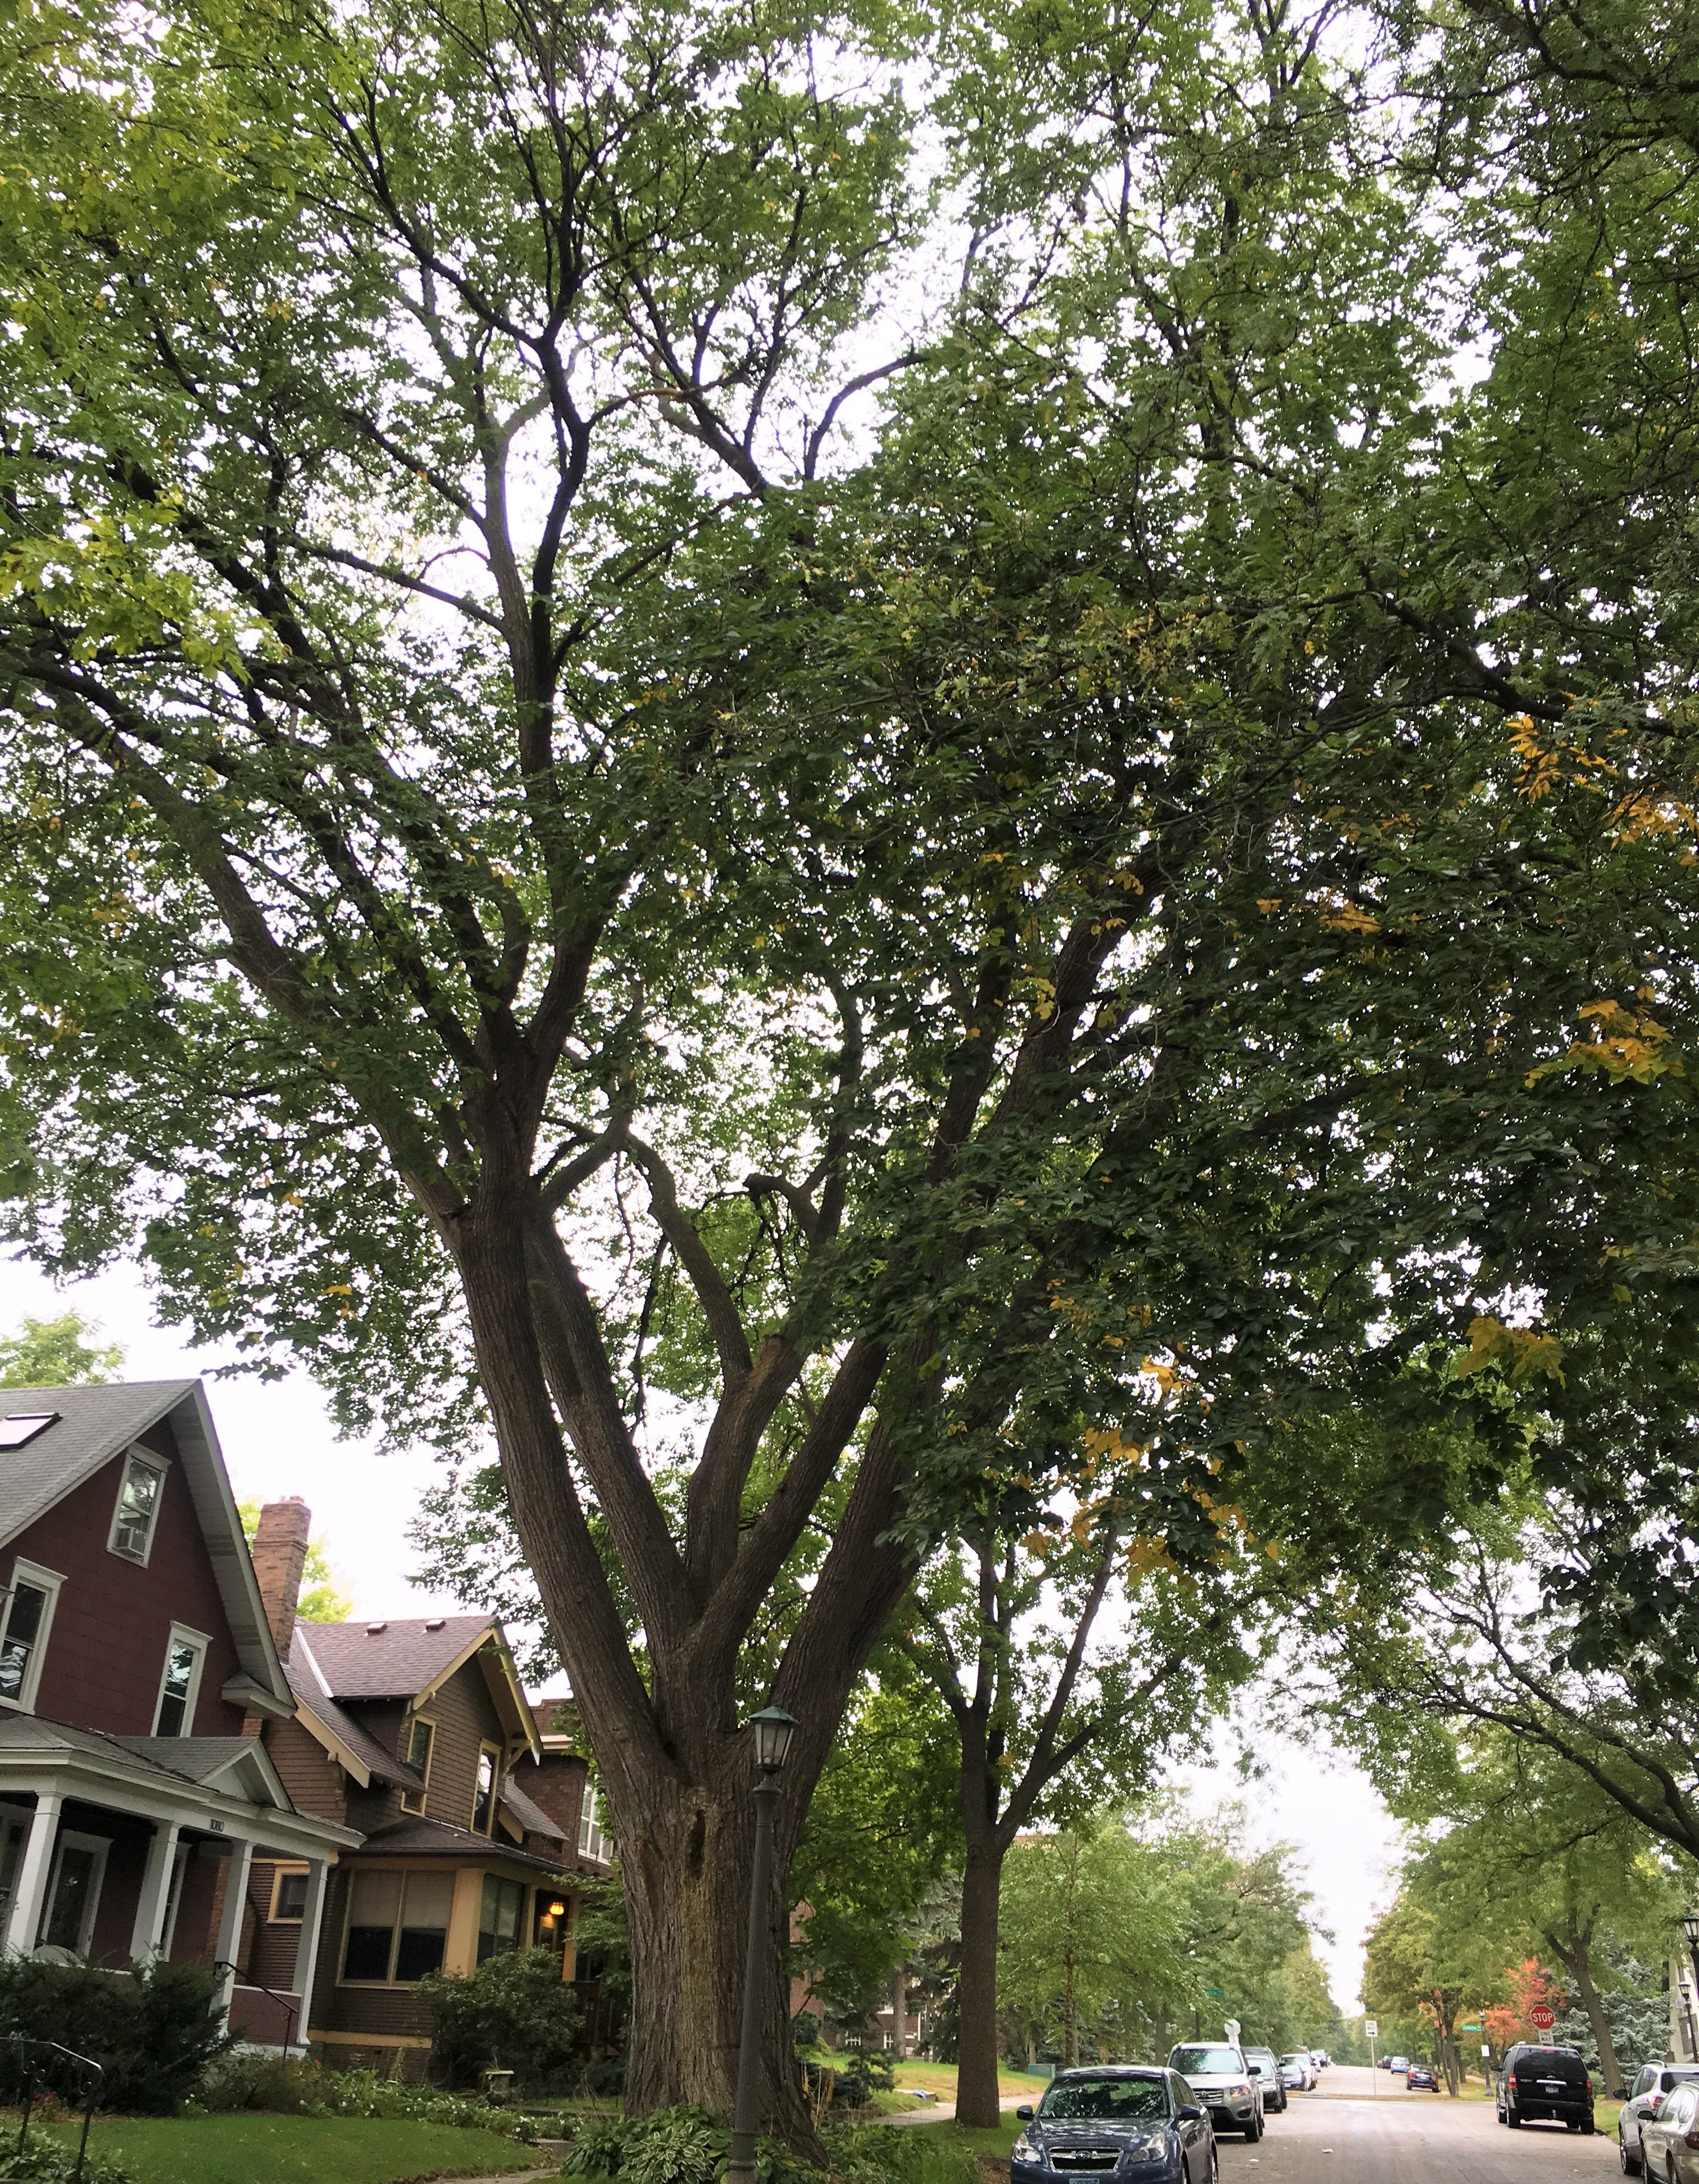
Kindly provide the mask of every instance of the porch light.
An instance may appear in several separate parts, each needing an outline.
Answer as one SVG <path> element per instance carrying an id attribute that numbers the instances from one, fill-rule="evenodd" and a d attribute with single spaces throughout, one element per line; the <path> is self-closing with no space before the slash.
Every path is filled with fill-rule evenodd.
<path id="1" fill-rule="evenodd" d="M 1699 1911 L 1691 1911 L 1684 1915 L 1680 1922 L 1691 1951 L 1699 1947 Z"/>
<path id="2" fill-rule="evenodd" d="M 754 1731 L 756 1762 L 763 1775 L 774 1774 L 783 1768 L 797 1725 L 794 1719 L 780 1708 L 770 1707 L 754 1714 L 749 1725 Z M 1696 1919 L 1696 1929 L 1699 1929 L 1699 1919 Z"/>
<path id="3" fill-rule="evenodd" d="M 565 1916 L 566 1907 L 564 1901 L 551 1901 L 548 1906 L 548 1916 L 557 1919 Z"/>

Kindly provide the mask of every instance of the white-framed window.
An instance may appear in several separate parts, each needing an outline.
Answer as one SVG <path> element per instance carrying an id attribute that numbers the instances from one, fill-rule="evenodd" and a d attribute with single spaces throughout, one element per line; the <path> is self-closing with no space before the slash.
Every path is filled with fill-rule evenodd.
<path id="1" fill-rule="evenodd" d="M 487 1836 L 493 1830 L 499 1780 L 500 1750 L 496 1746 L 484 1745 L 480 1747 L 477 1763 L 474 1802 L 471 1825 L 473 1831 Z"/>
<path id="2" fill-rule="evenodd" d="M 423 1717 L 413 1719 L 409 1725 L 403 1758 L 421 1777 L 426 1786 L 419 1790 L 404 1789 L 399 1800 L 403 1808 L 414 1814 L 425 1812 L 432 1756 L 434 1742 L 434 1722 Z"/>
<path id="3" fill-rule="evenodd" d="M 269 1916 L 269 1923 L 299 1924 L 304 1921 L 310 1871 L 307 1866 L 283 1866 L 275 1869 Z"/>
<path id="4" fill-rule="evenodd" d="M 19 1558 L 14 1562 L 11 1584 L 3 1597 L 3 1622 L 0 1622 L 0 1702 L 24 1711 L 33 1710 L 58 1596 L 64 1580 L 59 1574 Z"/>
<path id="5" fill-rule="evenodd" d="M 109 1845 L 108 1839 L 64 1830 L 58 1840 L 40 1936 L 40 1945 L 61 1948 L 81 1956 L 88 1954 Z"/>
<path id="6" fill-rule="evenodd" d="M 125 1461 L 109 1540 L 109 1551 L 127 1559 L 146 1565 L 151 1551 L 167 1468 L 165 1460 L 132 1449 Z"/>
<path id="7" fill-rule="evenodd" d="M 454 1888 L 454 1873 L 357 1869 L 352 1875 L 342 1972 L 343 1984 L 409 1984 L 443 1966 Z"/>
<path id="8" fill-rule="evenodd" d="M 205 1635 L 174 1624 L 168 1641 L 153 1731 L 155 1737 L 191 1736 L 202 1670 L 209 1641 Z"/>
<path id="9" fill-rule="evenodd" d="M 610 1862 L 613 1853 L 613 1838 L 602 1822 L 600 1794 L 593 1786 L 587 1786 L 584 1792 L 578 1829 L 578 1851 L 581 1855 L 599 1862 Z"/>

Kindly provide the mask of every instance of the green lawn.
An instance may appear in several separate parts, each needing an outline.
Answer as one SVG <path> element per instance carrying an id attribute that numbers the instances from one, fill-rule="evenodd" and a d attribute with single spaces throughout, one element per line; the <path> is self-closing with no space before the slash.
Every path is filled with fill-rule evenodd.
<path id="1" fill-rule="evenodd" d="M 918 2061 L 905 2061 L 894 2065 L 897 2087 L 915 2086 L 932 2091 L 942 2100 L 954 2101 L 956 2092 L 957 2073 L 955 2066 Z M 1045 2081 L 999 2065 L 998 2082 L 1000 2095 L 1030 2094 L 1035 2100 L 1043 2092 Z"/>
<path id="2" fill-rule="evenodd" d="M 1012 2111 L 1005 2114 L 997 2126 L 982 2130 L 965 2130 L 950 2120 L 906 2127 L 913 2131 L 936 2140 L 939 2143 L 961 2148 L 973 2154 L 1007 2158 L 1020 2126 Z"/>
<path id="3" fill-rule="evenodd" d="M 96 2117 L 91 2134 L 91 2153 L 122 2166 L 136 2184 L 402 2184 L 402 2179 L 482 2175 L 550 2166 L 548 2155 L 493 2133 L 418 2121 L 242 2114 L 167 2119 Z M 56 2136 L 75 2137 L 75 2130 L 56 2126 Z"/>

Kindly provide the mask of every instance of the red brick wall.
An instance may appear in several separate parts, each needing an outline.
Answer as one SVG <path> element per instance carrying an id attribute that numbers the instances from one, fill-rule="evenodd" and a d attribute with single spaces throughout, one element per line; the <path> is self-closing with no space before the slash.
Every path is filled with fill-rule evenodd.
<path id="1" fill-rule="evenodd" d="M 203 1668 L 192 1733 L 203 1736 L 241 1735 L 243 1711 L 220 1700 L 220 1687 L 240 1667 L 181 1466 L 173 1460 L 165 1475 L 148 1564 L 144 1568 L 109 1551 L 108 1541 L 125 1458 L 120 1455 L 0 1551 L 0 1581 L 9 1582 L 15 1557 L 36 1563 L 64 1577 L 43 1663 L 35 1709 L 46 1719 L 121 1735 L 151 1734 L 170 1627 L 175 1621 L 206 1634 L 210 1641 Z M 148 1448 L 175 1458 L 170 1432 L 163 1424 L 143 1438 Z"/>

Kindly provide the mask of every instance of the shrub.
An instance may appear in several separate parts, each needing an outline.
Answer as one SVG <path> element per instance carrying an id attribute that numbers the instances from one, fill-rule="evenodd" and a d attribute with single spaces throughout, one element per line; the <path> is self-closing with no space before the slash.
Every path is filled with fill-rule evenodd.
<path id="1" fill-rule="evenodd" d="M 832 2176 L 845 2184 L 981 2184 L 978 2159 L 972 2150 L 935 2130 L 827 2124 L 821 2133 Z"/>
<path id="2" fill-rule="evenodd" d="M 716 2184 L 730 2151 L 730 2133 L 709 2109 L 687 2105 L 633 2119 L 617 2119 L 591 2125 L 577 2135 L 565 2165 L 569 2176 L 593 2180 L 620 2179 L 620 2184 Z M 817 2174 L 776 2142 L 761 2140 L 757 2147 L 756 2175 L 760 2184 L 817 2184 Z"/>
<path id="3" fill-rule="evenodd" d="M 214 2064 L 194 2092 L 194 2106 L 210 2114 L 253 2111 L 278 2114 L 320 2113 L 325 2104 L 326 2073 L 309 2061 L 253 2053 L 231 2053 Z"/>
<path id="4" fill-rule="evenodd" d="M 69 2184 L 75 2168 L 76 2149 L 75 2141 L 68 2146 L 33 2126 L 20 2153 L 17 2148 L 15 2134 L 8 2131 L 0 2144 L 0 2179 L 19 2180 L 19 2184 Z M 115 2164 L 89 2155 L 83 2164 L 82 2184 L 128 2184 L 127 2174 Z"/>
<path id="5" fill-rule="evenodd" d="M 433 2075 L 448 2086 L 475 2085 L 482 2070 L 491 2066 L 511 2070 L 521 2091 L 534 2092 L 560 2089 L 571 2075 L 573 2036 L 581 2016 L 572 1990 L 562 1982 L 560 1960 L 545 1947 L 496 1954 L 468 1975 L 434 1974 L 419 1983 L 432 2013 Z"/>
<path id="6" fill-rule="evenodd" d="M 231 2055 L 210 2070 L 197 2094 L 195 2106 L 206 2113 L 231 2113 L 243 2110 L 415 2120 L 493 2131 L 528 2143 L 538 2137 L 535 2122 L 526 2116 L 437 2089 L 405 2085 L 368 2070 L 336 2072 L 309 2062 L 253 2055 Z"/>
<path id="7" fill-rule="evenodd" d="M 132 2114 L 168 2114 L 175 2110 L 214 2059 L 228 2048 L 231 2038 L 209 2014 L 216 1983 L 214 1974 L 196 1967 L 160 1964 L 123 1978 L 88 1965 L 18 1959 L 0 1962 L 0 2029 L 62 2045 L 100 2064 L 106 2073 L 97 2101 L 101 2109 Z M 0 2101 L 15 2104 L 22 2097 L 27 2072 L 19 2052 L 0 2042 Z M 75 2098 L 76 2080 L 68 2069 L 48 2066 L 42 2075 L 61 2098 Z"/>

